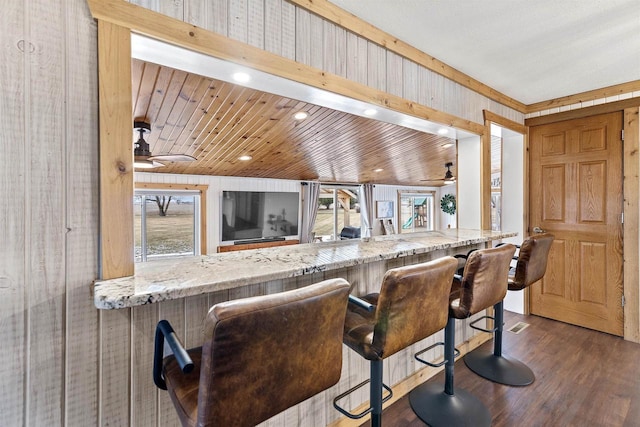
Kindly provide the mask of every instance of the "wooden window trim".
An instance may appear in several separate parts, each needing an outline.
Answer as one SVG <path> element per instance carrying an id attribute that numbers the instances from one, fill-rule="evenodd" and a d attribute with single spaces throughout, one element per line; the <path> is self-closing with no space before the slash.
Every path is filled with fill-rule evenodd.
<path id="1" fill-rule="evenodd" d="M 207 191 L 209 186 L 205 184 L 178 184 L 156 183 L 143 183 L 135 182 L 135 189 L 162 190 L 181 190 L 198 191 L 200 194 L 200 255 L 207 255 L 207 242 L 206 238 L 207 234 L 206 197 Z"/>

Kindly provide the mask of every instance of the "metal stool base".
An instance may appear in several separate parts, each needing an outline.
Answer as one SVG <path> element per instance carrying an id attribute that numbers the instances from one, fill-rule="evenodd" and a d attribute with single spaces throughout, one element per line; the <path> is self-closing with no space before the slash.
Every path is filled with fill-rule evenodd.
<path id="1" fill-rule="evenodd" d="M 411 407 L 417 416 L 428 425 L 432 427 L 482 427 L 491 425 L 491 414 L 481 401 L 465 390 L 457 389 L 453 395 L 445 393 L 441 384 L 431 383 L 424 383 L 410 392 L 409 397 Z"/>
<path id="2" fill-rule="evenodd" d="M 524 364 L 520 361 L 502 356 L 496 356 L 493 352 L 477 349 L 466 354 L 463 359 L 468 368 L 480 376 L 497 383 L 513 386 L 526 386 L 532 384 L 535 379 L 534 373 Z"/>

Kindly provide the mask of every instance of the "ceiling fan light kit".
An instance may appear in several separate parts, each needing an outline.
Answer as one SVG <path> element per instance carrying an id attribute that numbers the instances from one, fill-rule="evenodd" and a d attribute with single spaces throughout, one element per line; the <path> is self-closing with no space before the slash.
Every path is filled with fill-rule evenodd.
<path id="1" fill-rule="evenodd" d="M 444 179 L 445 184 L 455 183 L 456 179 L 455 178 L 450 170 L 450 169 L 453 165 L 452 161 L 445 164 L 445 166 L 447 169 Z"/>
<path id="2" fill-rule="evenodd" d="M 452 184 L 456 182 L 456 179 L 450 169 L 453 165 L 453 163 L 452 162 L 448 162 L 444 165 L 447 169 L 444 178 L 440 179 L 433 179 L 423 180 L 421 181 L 438 182 L 443 182 L 444 185 L 447 185 Z"/>
<path id="3" fill-rule="evenodd" d="M 138 141 L 134 142 L 134 167 L 137 168 L 148 169 L 166 166 L 160 161 L 167 161 L 171 162 L 182 161 L 194 161 L 197 159 L 187 154 L 168 154 L 153 156 L 149 148 L 149 144 L 144 139 L 144 135 L 150 133 L 151 128 L 149 123 L 142 121 L 134 121 L 133 125 L 134 131 L 139 133 Z"/>

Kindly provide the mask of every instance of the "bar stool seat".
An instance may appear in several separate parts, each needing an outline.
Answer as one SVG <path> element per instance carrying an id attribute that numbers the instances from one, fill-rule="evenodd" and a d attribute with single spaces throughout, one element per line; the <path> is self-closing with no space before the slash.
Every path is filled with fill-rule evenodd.
<path id="1" fill-rule="evenodd" d="M 382 423 L 382 404 L 392 396 L 392 389 L 382 383 L 383 371 L 383 360 L 403 349 L 441 330 L 447 322 L 447 310 L 452 278 L 458 263 L 453 257 L 445 257 L 430 262 L 391 269 L 384 276 L 380 292 L 368 295 L 361 298 L 350 297 L 344 328 L 343 340 L 345 344 L 365 359 L 370 361 L 370 378 L 338 396 L 334 400 L 334 407 L 349 418 L 358 419 L 371 414 L 371 427 L 379 427 Z M 370 382 L 370 406 L 360 413 L 354 414 L 341 407 L 337 402 L 349 394 Z M 387 390 L 388 394 L 383 400 L 383 388 Z"/>
<path id="2" fill-rule="evenodd" d="M 432 427 L 441 427 L 471 426 L 476 427 L 489 426 L 491 422 L 491 414 L 482 402 L 472 394 L 462 389 L 454 390 L 455 328 L 455 319 L 465 319 L 488 308 L 505 297 L 507 289 L 506 282 L 510 261 L 516 249 L 512 244 L 496 248 L 477 250 L 470 254 L 462 277 L 456 275 L 450 291 L 450 301 L 448 301 L 448 319 L 445 329 L 444 353 L 445 375 L 444 391 L 441 385 L 428 382 L 420 385 L 410 392 L 409 397 L 410 404 L 416 415 L 423 421 Z M 429 363 L 422 361 L 432 366 L 441 366 Z"/>
<path id="3" fill-rule="evenodd" d="M 157 387 L 168 391 L 183 426 L 254 426 L 292 406 L 334 385 L 340 379 L 342 363 L 342 334 L 350 285 L 344 279 L 332 279 L 302 288 L 281 293 L 224 302 L 211 307 L 205 321 L 205 341 L 202 347 L 185 350 L 168 322 L 164 319 L 157 324 L 153 376 Z M 173 351 L 173 355 L 163 358 L 164 339 Z"/>

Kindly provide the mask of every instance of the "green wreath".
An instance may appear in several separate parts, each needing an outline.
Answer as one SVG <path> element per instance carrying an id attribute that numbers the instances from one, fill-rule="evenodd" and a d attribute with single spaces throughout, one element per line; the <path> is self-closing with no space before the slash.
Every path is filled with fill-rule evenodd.
<path id="1" fill-rule="evenodd" d="M 442 211 L 446 213 L 451 215 L 455 214 L 456 210 L 456 201 L 455 196 L 450 194 L 447 194 L 442 197 L 440 202 Z"/>

